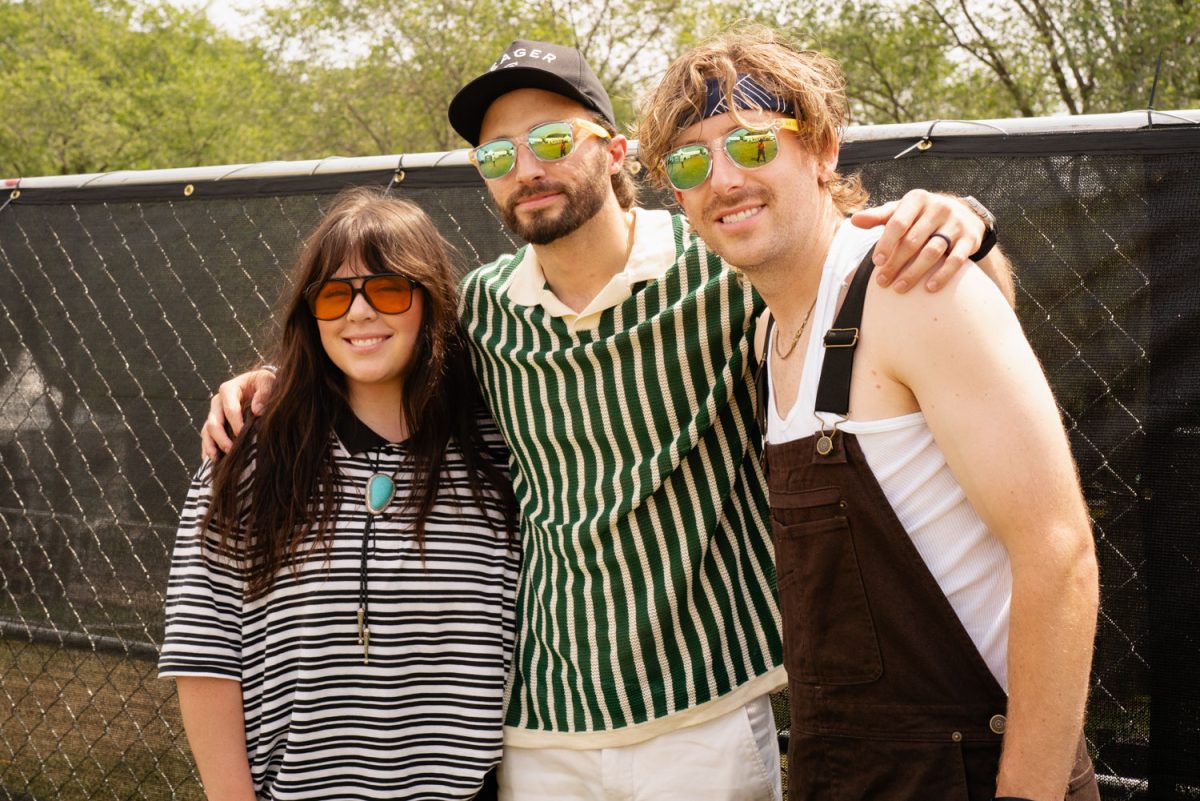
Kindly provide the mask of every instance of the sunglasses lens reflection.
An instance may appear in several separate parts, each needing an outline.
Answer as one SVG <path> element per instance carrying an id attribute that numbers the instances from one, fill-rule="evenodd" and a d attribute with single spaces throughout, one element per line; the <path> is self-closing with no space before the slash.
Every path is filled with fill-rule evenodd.
<path id="1" fill-rule="evenodd" d="M 707 178 L 711 164 L 711 154 L 706 146 L 697 144 L 680 147 L 668 154 L 665 160 L 665 169 L 669 180 L 676 189 L 683 190 L 693 188 L 701 183 Z"/>
<path id="2" fill-rule="evenodd" d="M 565 157 L 571 153 L 573 148 L 573 133 L 570 125 L 564 122 L 555 122 L 536 127 L 529 132 L 528 141 L 531 151 L 540 159 L 544 161 L 554 161 Z"/>
<path id="3" fill-rule="evenodd" d="M 515 145 L 510 140 L 496 140 L 483 145 L 475 150 L 475 160 L 481 174 L 485 179 L 492 180 L 502 177 L 512 170 L 515 162 Z"/>
<path id="4" fill-rule="evenodd" d="M 739 166 L 749 168 L 765 165 L 774 159 L 778 151 L 778 141 L 774 130 L 759 131 L 742 128 L 731 133 L 725 140 L 725 148 L 731 159 Z"/>

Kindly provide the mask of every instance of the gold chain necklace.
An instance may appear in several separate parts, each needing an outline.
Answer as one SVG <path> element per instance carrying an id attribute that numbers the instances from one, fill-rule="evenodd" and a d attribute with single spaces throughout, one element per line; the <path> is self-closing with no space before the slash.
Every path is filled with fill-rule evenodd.
<path id="1" fill-rule="evenodd" d="M 786 360 L 794 351 L 807 326 L 812 313 L 815 307 L 816 300 L 815 297 L 813 302 L 805 316 L 801 324 L 792 337 L 790 344 L 786 353 L 780 353 L 779 348 L 779 337 L 777 336 L 775 342 L 775 351 L 778 357 L 782 360 Z"/>

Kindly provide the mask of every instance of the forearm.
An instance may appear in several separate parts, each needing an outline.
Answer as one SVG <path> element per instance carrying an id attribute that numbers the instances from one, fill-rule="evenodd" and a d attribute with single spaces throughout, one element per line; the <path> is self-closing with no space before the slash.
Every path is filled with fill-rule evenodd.
<path id="1" fill-rule="evenodd" d="M 1014 563 L 1014 582 L 1009 641 L 1009 689 L 1008 724 L 1004 742 L 996 795 L 1047 801 L 1062 799 L 1075 757 L 1085 710 L 1098 602 L 1098 585 L 1095 557 L 1089 544 L 1049 568 L 1046 563 L 1023 566 Z"/>
<path id="2" fill-rule="evenodd" d="M 207 797 L 213 801 L 256 801 L 246 747 L 244 715 L 241 685 L 238 681 L 205 677 L 177 677 L 177 690 L 184 727 Z"/>
<path id="3" fill-rule="evenodd" d="M 996 284 L 1011 307 L 1016 308 L 1015 286 L 1011 264 L 1001 251 L 1000 247 L 996 246 L 982 259 L 976 263 L 990 279 Z"/>

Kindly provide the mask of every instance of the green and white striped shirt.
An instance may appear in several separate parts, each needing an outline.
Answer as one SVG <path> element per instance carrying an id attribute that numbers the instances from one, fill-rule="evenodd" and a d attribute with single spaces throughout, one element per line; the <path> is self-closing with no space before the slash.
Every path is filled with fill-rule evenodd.
<path id="1" fill-rule="evenodd" d="M 462 284 L 461 311 L 484 394 L 511 449 L 515 492 L 521 506 L 524 561 L 518 592 L 519 633 L 508 704 L 506 744 L 527 747 L 593 748 L 627 744 L 717 716 L 783 684 L 781 640 L 765 485 L 757 457 L 751 355 L 752 330 L 763 303 L 676 217 L 639 210 L 633 253 L 650 246 L 649 236 L 675 238 L 674 258 L 656 278 L 632 285 L 628 297 L 602 312 L 593 328 L 580 330 L 539 304 L 522 305 L 507 290 L 527 249 L 473 271 Z"/>

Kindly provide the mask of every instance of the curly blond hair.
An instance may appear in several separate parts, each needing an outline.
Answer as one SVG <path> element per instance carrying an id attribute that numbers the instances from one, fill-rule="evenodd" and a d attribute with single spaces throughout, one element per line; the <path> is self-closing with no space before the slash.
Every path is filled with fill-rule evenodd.
<path id="1" fill-rule="evenodd" d="M 769 92 L 792 103 L 800 126 L 799 141 L 812 154 L 826 154 L 836 149 L 849 118 L 843 73 L 837 61 L 816 51 L 800 49 L 771 29 L 760 25 L 744 25 L 710 38 L 671 63 L 660 85 L 645 98 L 636 132 L 639 145 L 639 159 L 645 166 L 650 180 L 660 187 L 670 188 L 663 167 L 664 158 L 672 148 L 679 131 L 701 120 L 707 79 L 716 78 L 729 108 L 736 108 L 731 95 L 739 73 L 748 74 Z M 840 212 L 849 213 L 865 206 L 868 197 L 857 176 L 843 176 L 836 173 L 826 186 Z"/>

